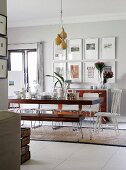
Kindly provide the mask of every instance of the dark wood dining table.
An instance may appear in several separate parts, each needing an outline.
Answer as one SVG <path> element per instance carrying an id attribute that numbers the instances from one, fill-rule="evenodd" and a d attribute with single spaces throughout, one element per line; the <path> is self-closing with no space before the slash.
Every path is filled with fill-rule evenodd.
<path id="1" fill-rule="evenodd" d="M 84 97 L 86 98 L 81 98 L 72 100 L 64 99 L 52 99 L 54 98 L 50 99 L 8 99 L 8 108 L 10 108 L 10 104 L 56 104 L 58 105 L 58 109 L 62 109 L 62 106 L 63 104 L 68 105 L 77 105 L 79 106 L 79 110 L 81 110 L 83 105 L 91 105 L 100 104 L 102 100 L 101 98 L 89 97 Z"/>

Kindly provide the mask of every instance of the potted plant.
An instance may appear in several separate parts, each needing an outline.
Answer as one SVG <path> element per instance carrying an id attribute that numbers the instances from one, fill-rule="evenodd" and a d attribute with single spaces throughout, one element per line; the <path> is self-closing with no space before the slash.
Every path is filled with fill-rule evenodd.
<path id="1" fill-rule="evenodd" d="M 106 84 L 108 80 L 108 79 L 113 77 L 113 72 L 111 71 L 107 71 L 109 72 L 105 71 L 103 74 L 103 84 Z"/>
<path id="2" fill-rule="evenodd" d="M 104 62 L 96 62 L 95 65 L 96 68 L 98 69 L 100 77 L 101 77 L 102 73 L 103 70 L 105 66 Z"/>
<path id="3" fill-rule="evenodd" d="M 97 68 L 99 75 L 99 80 L 98 84 L 99 88 L 102 88 L 103 84 L 103 78 L 102 73 L 105 66 L 104 62 L 96 62 L 95 65 L 96 69 Z"/>
<path id="4" fill-rule="evenodd" d="M 65 82 L 64 77 L 59 74 L 56 72 L 54 72 L 54 75 L 46 75 L 47 77 L 51 77 L 56 79 L 56 81 L 54 85 L 54 91 L 53 89 L 54 95 L 55 97 L 62 98 L 64 95 L 64 86 Z M 57 86 L 58 85 L 60 86 Z"/>
<path id="5" fill-rule="evenodd" d="M 54 90 L 58 84 L 59 85 L 60 85 L 61 88 L 63 88 L 65 80 L 64 80 L 63 76 L 62 76 L 59 74 L 55 72 L 53 73 L 56 75 L 46 75 L 47 77 L 51 77 L 56 79 L 56 81 L 54 85 Z"/>

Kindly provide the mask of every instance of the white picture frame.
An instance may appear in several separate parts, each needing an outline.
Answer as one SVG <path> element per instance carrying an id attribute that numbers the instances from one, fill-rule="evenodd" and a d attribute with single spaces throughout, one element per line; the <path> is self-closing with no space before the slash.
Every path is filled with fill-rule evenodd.
<path id="1" fill-rule="evenodd" d="M 90 59 L 88 60 L 94 59 L 92 60 L 98 59 L 98 48 L 99 50 L 98 45 L 98 38 L 89 38 L 85 39 L 84 47 L 85 51 L 85 59 Z"/>
<path id="2" fill-rule="evenodd" d="M 89 83 L 98 83 L 98 71 L 95 66 L 95 62 L 84 62 L 84 82 Z"/>
<path id="3" fill-rule="evenodd" d="M 64 62 L 56 62 L 54 63 L 53 64 L 53 74 L 55 72 L 62 76 L 65 80 L 66 78 L 66 63 Z"/>
<path id="4" fill-rule="evenodd" d="M 68 52 L 67 59 L 70 60 L 77 61 L 78 60 L 82 60 L 83 53 L 82 55 L 83 52 L 82 47 L 82 43 L 83 43 L 82 39 L 72 39 L 68 40 L 68 44 L 67 42 L 68 46 Z"/>
<path id="5" fill-rule="evenodd" d="M 7 60 L 5 59 L 0 59 L 0 79 L 6 79 L 7 77 Z"/>
<path id="6" fill-rule="evenodd" d="M 7 57 L 7 38 L 5 37 L 0 37 L 0 57 Z"/>
<path id="7" fill-rule="evenodd" d="M 65 50 L 61 49 L 61 47 L 60 46 L 55 44 L 54 42 L 53 45 L 53 60 L 57 61 L 66 60 L 66 53 L 67 53 L 65 48 Z"/>
<path id="8" fill-rule="evenodd" d="M 101 58 L 104 59 L 110 60 L 111 59 L 115 59 L 115 39 L 116 41 L 115 37 L 104 37 L 106 38 L 102 38 L 101 41 Z"/>
<path id="9" fill-rule="evenodd" d="M 7 16 L 0 14 L 0 35 L 2 35 L 6 36 L 7 34 Z"/>
<path id="10" fill-rule="evenodd" d="M 67 79 L 72 81 L 73 82 L 82 82 L 82 62 L 69 62 L 67 66 Z"/>

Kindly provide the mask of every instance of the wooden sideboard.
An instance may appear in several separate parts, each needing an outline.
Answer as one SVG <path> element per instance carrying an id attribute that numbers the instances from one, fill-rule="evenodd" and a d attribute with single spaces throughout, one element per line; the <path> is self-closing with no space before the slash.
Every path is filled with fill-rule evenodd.
<path id="1" fill-rule="evenodd" d="M 79 97 L 83 97 L 83 94 L 86 93 L 98 93 L 100 98 L 102 98 L 102 101 L 100 107 L 100 111 L 105 112 L 110 111 L 110 99 L 111 95 L 110 90 L 104 89 L 94 89 L 96 90 L 92 89 L 69 89 L 68 92 L 76 91 L 74 92 L 79 93 Z M 109 119 L 107 117 L 103 117 L 102 119 L 102 123 L 110 122 L 109 121 Z M 90 114 L 93 116 L 94 116 L 94 113 Z"/>
<path id="2" fill-rule="evenodd" d="M 110 109 L 109 104 L 110 106 L 109 97 L 110 99 L 110 94 L 109 90 L 103 89 L 95 89 L 97 90 L 91 89 L 70 89 L 67 91 L 72 92 L 73 90 L 77 92 L 75 93 L 79 93 L 79 97 L 83 97 L 83 93 L 97 93 L 100 95 L 98 96 L 102 98 L 101 107 L 101 111 L 104 112 L 111 110 Z"/>

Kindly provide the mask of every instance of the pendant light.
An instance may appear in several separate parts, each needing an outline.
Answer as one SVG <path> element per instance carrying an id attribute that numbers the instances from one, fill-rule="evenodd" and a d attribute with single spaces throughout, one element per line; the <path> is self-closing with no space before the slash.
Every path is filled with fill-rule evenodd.
<path id="1" fill-rule="evenodd" d="M 66 37 L 67 39 L 67 34 L 64 29 L 63 24 L 62 13 L 63 15 L 62 4 L 62 0 L 61 1 L 61 7 L 60 16 L 60 20 L 61 24 L 60 22 L 61 26 L 61 33 L 56 35 L 58 36 L 55 38 L 55 44 L 60 46 L 62 48 L 60 49 L 64 49 L 63 50 L 67 48 Z"/>

